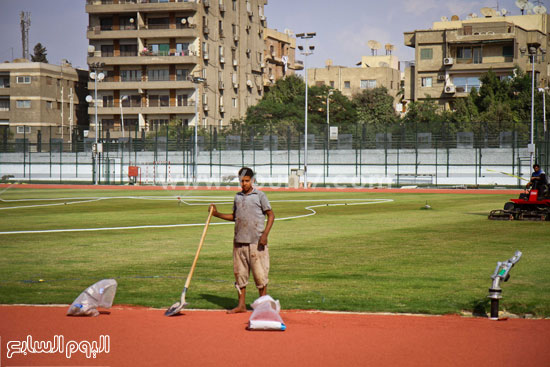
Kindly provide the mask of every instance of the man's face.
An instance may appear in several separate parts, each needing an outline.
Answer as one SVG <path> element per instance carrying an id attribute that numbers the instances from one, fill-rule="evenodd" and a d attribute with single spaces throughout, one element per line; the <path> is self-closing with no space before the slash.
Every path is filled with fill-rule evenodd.
<path id="1" fill-rule="evenodd" d="M 249 176 L 242 176 L 240 179 L 241 187 L 243 192 L 246 193 L 247 193 L 252 190 L 253 179 Z"/>
<path id="2" fill-rule="evenodd" d="M 540 167 L 535 165 L 534 167 L 533 167 L 535 172 L 539 171 L 540 169 Z"/>

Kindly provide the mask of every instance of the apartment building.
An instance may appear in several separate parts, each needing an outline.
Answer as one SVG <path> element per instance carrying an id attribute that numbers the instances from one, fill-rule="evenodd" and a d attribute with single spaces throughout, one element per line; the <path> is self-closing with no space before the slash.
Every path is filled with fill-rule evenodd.
<path id="1" fill-rule="evenodd" d="M 267 90 L 271 86 L 278 80 L 283 78 L 288 75 L 294 75 L 296 70 L 303 70 L 303 62 L 295 60 L 296 39 L 292 37 L 290 31 L 280 32 L 274 29 L 266 28 L 264 34 L 265 46 L 264 55 L 265 65 L 263 77 L 264 86 Z"/>
<path id="2" fill-rule="evenodd" d="M 444 20 L 433 23 L 432 29 L 404 32 L 404 44 L 415 49 L 415 65 L 406 70 L 406 80 L 405 99 L 411 101 L 421 101 L 430 97 L 436 99 L 442 109 L 452 108 L 452 101 L 457 98 L 467 96 L 472 89 L 480 87 L 480 76 L 491 69 L 501 78 L 510 77 L 516 65 L 531 75 L 533 65 L 530 60 L 534 59 L 536 86 L 543 87 L 548 85 L 548 58 L 545 54 L 549 40 L 548 35 L 549 30 L 548 26 L 549 16 L 545 14 L 539 14 L 508 16 L 495 16 L 459 20 L 456 16 L 450 21 Z"/>
<path id="3" fill-rule="evenodd" d="M 399 70 L 399 61 L 397 57 L 393 55 L 375 55 L 371 56 L 363 56 L 357 67 L 334 66 L 331 60 L 327 60 L 325 68 L 314 68 L 308 69 L 308 85 L 326 85 L 331 88 L 339 90 L 342 94 L 350 98 L 354 95 L 360 93 L 364 90 L 379 87 L 385 87 L 390 95 L 398 102 L 400 86 L 401 74 Z"/>
<path id="4" fill-rule="evenodd" d="M 25 59 L 16 59 L 11 62 L 0 63 L 0 141 L 6 142 L 11 141 L 21 142 L 25 140 L 29 143 L 35 144 L 45 139 L 51 139 L 55 142 L 71 142 L 74 137 L 73 133 L 78 126 L 83 127 L 88 125 L 88 117 L 84 99 L 87 93 L 87 71 L 73 68 L 69 63 L 65 62 L 61 65 L 31 62 Z"/>
<path id="5" fill-rule="evenodd" d="M 89 42 L 88 63 L 91 69 L 103 71 L 105 79 L 98 83 L 98 120 L 104 130 L 109 129 L 113 138 L 120 134 L 122 109 L 125 129 L 151 130 L 156 126 L 176 120 L 184 125 L 210 126 L 221 127 L 229 124 L 231 119 L 243 116 L 249 106 L 256 104 L 263 96 L 264 37 L 266 18 L 263 11 L 268 0 L 87 0 L 86 10 L 89 15 L 89 25 L 87 35 Z M 96 82 L 90 80 L 89 86 L 92 91 Z M 96 113 L 92 105 L 89 110 L 90 115 Z"/>

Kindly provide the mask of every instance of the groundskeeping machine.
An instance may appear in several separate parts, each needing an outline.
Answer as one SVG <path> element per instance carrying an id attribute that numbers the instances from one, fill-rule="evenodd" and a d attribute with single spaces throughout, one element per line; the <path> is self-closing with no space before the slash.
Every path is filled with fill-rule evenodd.
<path id="1" fill-rule="evenodd" d="M 550 190 L 545 190 L 547 195 L 539 195 L 539 190 L 534 189 L 519 195 L 519 199 L 512 199 L 508 202 L 506 202 L 502 210 L 492 210 L 488 217 L 491 220 L 512 220 L 545 221 L 550 221 L 550 197 L 548 191 Z"/>

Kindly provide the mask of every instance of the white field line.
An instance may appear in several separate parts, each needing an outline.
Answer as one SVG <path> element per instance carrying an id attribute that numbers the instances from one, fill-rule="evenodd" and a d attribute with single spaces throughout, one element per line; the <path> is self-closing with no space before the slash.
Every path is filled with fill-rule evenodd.
<path id="1" fill-rule="evenodd" d="M 199 200 L 194 200 L 198 197 L 171 197 L 167 198 L 149 197 L 132 197 L 110 197 L 76 198 L 69 198 L 47 199 L 50 200 L 62 200 L 89 199 L 73 202 L 68 202 L 48 204 L 42 204 L 26 206 L 22 206 L 0 209 L 11 209 L 63 205 L 74 204 L 111 199 L 131 199 L 154 200 L 172 200 L 176 199 L 181 203 L 191 206 L 204 205 L 210 205 L 211 201 L 217 204 L 232 204 L 232 201 L 222 202 L 216 201 L 221 199 L 225 200 L 233 198 L 221 197 L 200 197 Z M 303 218 L 316 215 L 317 211 L 312 208 L 333 206 L 360 205 L 368 205 L 382 203 L 393 202 L 393 199 L 367 199 L 368 201 L 364 199 L 314 199 L 312 200 L 273 200 L 272 203 L 277 202 L 324 202 L 324 204 L 313 205 L 303 208 L 311 213 L 294 216 L 280 218 L 276 218 L 277 221 L 289 220 Z M 118 227 L 86 228 L 40 230 L 12 231 L 0 232 L 0 235 L 19 234 L 60 233 L 73 232 L 108 231 L 117 230 L 147 229 L 158 228 L 169 228 L 203 226 L 205 223 L 186 223 L 184 224 L 156 225 L 149 225 Z M 231 222 L 223 222 L 219 223 L 211 223 L 211 225 L 220 225 L 231 224 Z M 40 199 L 21 199 L 17 201 L 36 201 Z M 190 201 L 199 201 L 199 203 L 191 203 Z M 188 201 L 180 200 L 183 198 L 188 199 Z M 340 203 L 329 203 L 336 201 Z M 201 200 L 206 198 L 208 200 Z"/>

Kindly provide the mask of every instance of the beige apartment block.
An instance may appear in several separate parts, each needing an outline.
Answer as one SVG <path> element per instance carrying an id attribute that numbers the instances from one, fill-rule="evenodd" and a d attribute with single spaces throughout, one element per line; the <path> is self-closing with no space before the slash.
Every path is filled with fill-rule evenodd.
<path id="1" fill-rule="evenodd" d="M 290 35 L 291 33 L 288 29 L 283 32 L 278 32 L 277 30 L 266 28 L 264 33 L 265 45 L 265 51 L 264 55 L 265 65 L 263 77 L 265 87 L 268 88 L 274 84 L 278 80 L 283 78 L 287 75 L 294 75 L 296 70 L 303 70 L 303 62 L 295 60 L 296 39 Z"/>
<path id="2" fill-rule="evenodd" d="M 71 131 L 79 126 L 84 127 L 88 122 L 85 101 L 78 101 L 86 96 L 87 71 L 74 69 L 70 64 L 56 65 L 34 62 L 30 62 L 25 59 L 17 59 L 12 62 L 7 62 L 0 64 L 0 140 L 5 139 L 9 134 L 10 140 L 21 141 L 25 139 L 30 143 L 36 143 L 42 137 L 46 139 L 50 138 L 70 142 L 73 137 Z"/>
<path id="3" fill-rule="evenodd" d="M 104 129 L 109 129 L 113 137 L 120 136 L 122 108 L 125 130 L 153 130 L 155 127 L 175 120 L 186 126 L 196 124 L 201 127 L 220 127 L 228 125 L 231 119 L 242 117 L 249 106 L 255 105 L 263 96 L 265 18 L 264 11 L 266 0 L 87 0 L 86 11 L 89 15 L 89 25 L 87 35 L 89 42 L 88 63 L 93 69 L 99 62 L 106 78 L 98 84 L 98 119 Z M 205 82 L 193 83 L 189 77 L 203 78 Z M 89 108 L 90 116 L 94 116 L 94 105 Z M 94 82 L 90 80 L 89 89 L 94 90 Z"/>
<path id="4" fill-rule="evenodd" d="M 360 93 L 364 90 L 379 87 L 385 87 L 397 103 L 399 98 L 398 95 L 400 87 L 401 74 L 399 70 L 399 62 L 396 56 L 389 55 L 371 56 L 363 57 L 358 67 L 333 66 L 331 60 L 327 60 L 325 68 L 314 68 L 308 69 L 308 84 L 320 86 L 325 85 L 338 90 L 344 95 L 351 98 L 354 95 Z"/>
<path id="5" fill-rule="evenodd" d="M 472 89 L 480 87 L 479 77 L 491 69 L 500 77 L 510 77 L 516 65 L 531 75 L 532 66 L 530 52 L 536 54 L 534 66 L 537 87 L 548 86 L 549 62 L 546 53 L 548 46 L 548 25 L 549 17 L 546 13 L 537 15 L 494 16 L 461 20 L 434 22 L 432 29 L 404 33 L 404 45 L 415 48 L 415 65 L 406 71 L 406 81 L 405 100 L 420 101 L 430 97 L 436 99 L 441 107 L 447 109 L 452 108 L 452 101 L 457 98 L 467 96 Z"/>

